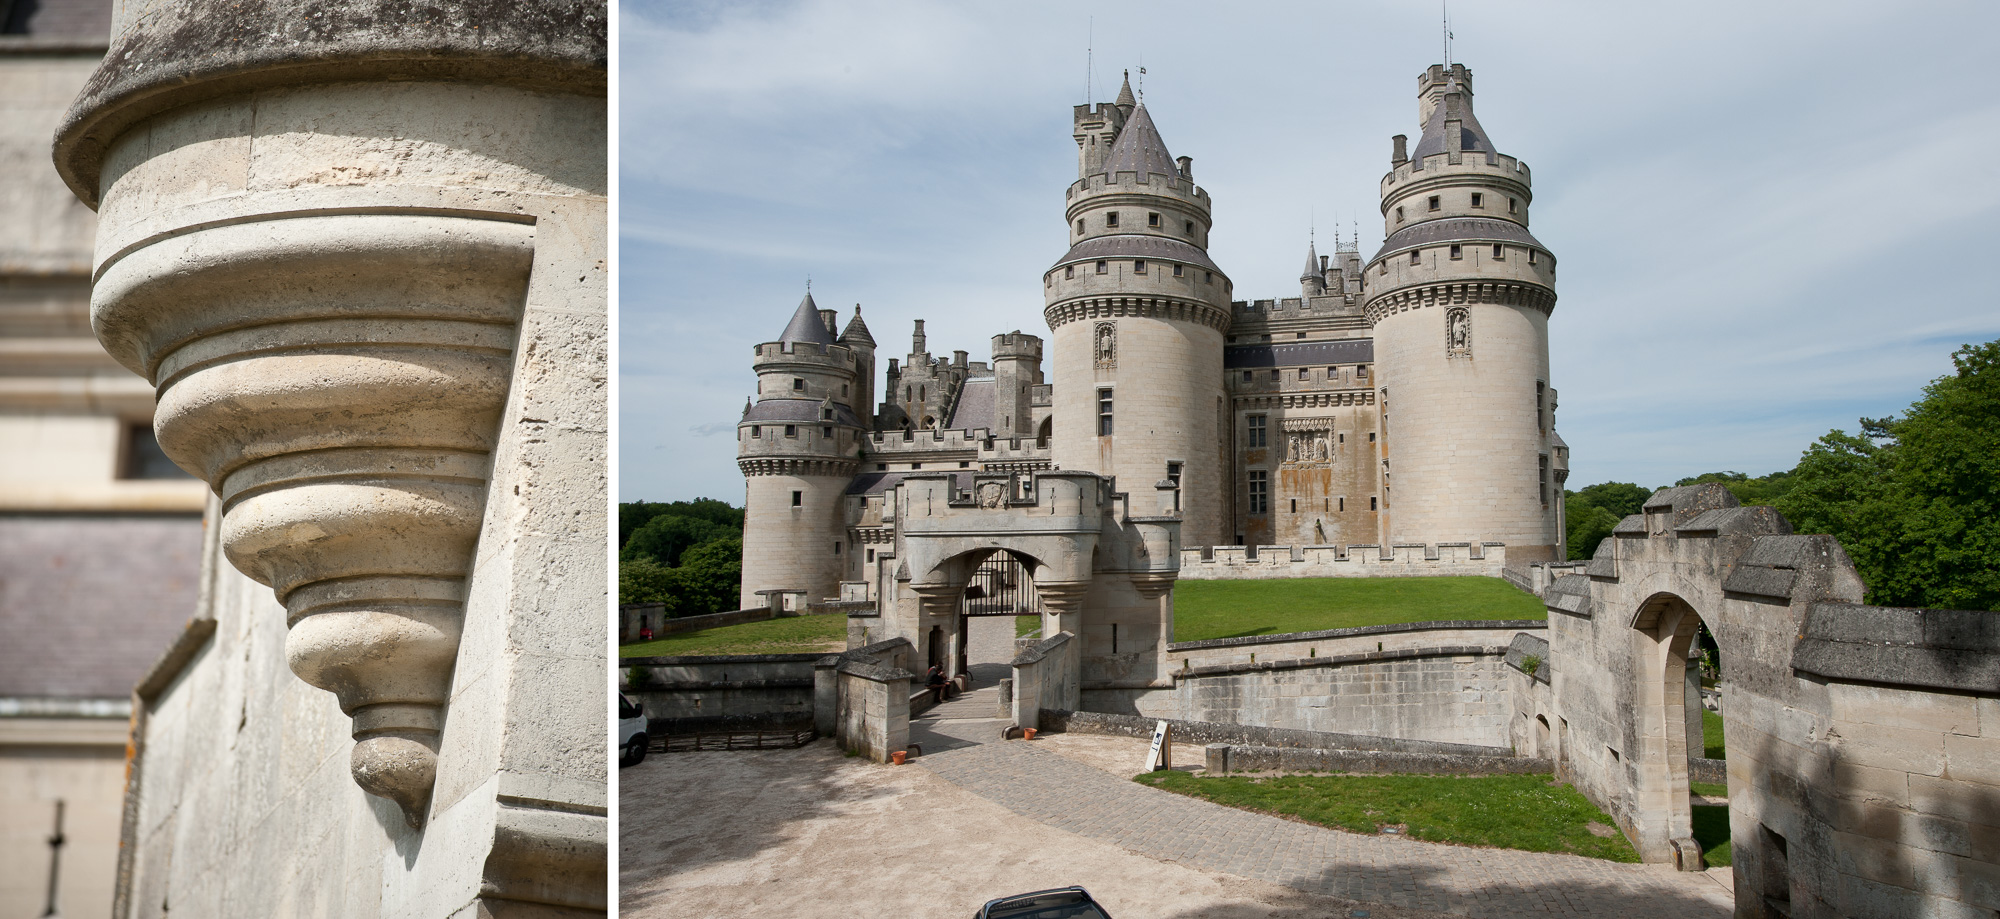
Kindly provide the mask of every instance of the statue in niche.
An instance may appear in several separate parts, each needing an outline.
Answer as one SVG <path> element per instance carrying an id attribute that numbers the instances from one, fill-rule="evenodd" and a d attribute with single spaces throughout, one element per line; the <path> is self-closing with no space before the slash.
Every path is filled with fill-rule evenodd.
<path id="1" fill-rule="evenodd" d="M 1116 339 L 1115 324 L 1111 322 L 1098 322 L 1094 330 L 1094 342 L 1095 366 L 1099 369 L 1112 369 L 1116 367 Z"/>
<path id="2" fill-rule="evenodd" d="M 1471 357 L 1471 330 L 1469 310 L 1463 307 L 1457 307 L 1446 310 L 1447 357 Z"/>
<path id="3" fill-rule="evenodd" d="M 1287 462 L 1298 462 L 1300 459 L 1300 451 L 1299 436 L 1296 434 L 1289 434 L 1287 441 Z"/>
<path id="4" fill-rule="evenodd" d="M 1315 461 L 1325 462 L 1328 458 L 1328 452 L 1326 440 L 1322 435 L 1315 434 L 1312 441 L 1313 453 L 1313 457 Z"/>

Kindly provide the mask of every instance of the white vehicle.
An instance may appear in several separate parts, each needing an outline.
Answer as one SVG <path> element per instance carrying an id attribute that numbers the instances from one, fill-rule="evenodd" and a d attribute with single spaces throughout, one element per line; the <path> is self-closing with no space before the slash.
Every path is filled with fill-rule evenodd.
<path id="1" fill-rule="evenodd" d="M 647 720 L 641 707 L 623 693 L 618 693 L 619 711 L 619 766 L 637 765 L 644 760 L 650 738 L 646 734 Z"/>

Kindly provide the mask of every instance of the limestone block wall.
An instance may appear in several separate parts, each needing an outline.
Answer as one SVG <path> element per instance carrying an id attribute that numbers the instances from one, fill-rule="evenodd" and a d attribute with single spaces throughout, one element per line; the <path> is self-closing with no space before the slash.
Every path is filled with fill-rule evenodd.
<path id="1" fill-rule="evenodd" d="M 1167 669 L 1178 674 L 1192 669 L 1275 661 L 1312 660 L 1322 657 L 1347 657 L 1379 653 L 1405 653 L 1427 648 L 1477 646 L 1484 653 L 1503 653 L 1518 634 L 1542 634 L 1548 623 L 1537 620 L 1455 620 L 1358 627 L 1309 632 L 1251 636 L 1172 643 L 1168 647 Z"/>
<path id="2" fill-rule="evenodd" d="M 1180 578 L 1190 580 L 1214 580 L 1337 577 L 1502 576 L 1507 564 L 1506 547 L 1503 543 L 1471 542 L 1424 545 L 1259 545 L 1253 558 L 1245 546 L 1223 546 L 1182 549 Z"/>
<path id="3" fill-rule="evenodd" d="M 681 732 L 809 722 L 814 712 L 815 666 L 822 654 L 785 654 L 779 655 L 695 656 L 622 658 L 624 691 L 644 708 L 650 726 L 660 732 Z M 643 683 L 634 679 L 643 672 Z"/>
<path id="4" fill-rule="evenodd" d="M 1176 672 L 1174 690 L 1148 693 L 1133 700 L 1138 715 L 1345 734 L 1356 734 L 1493 747 L 1508 745 L 1509 704 L 1502 655 L 1492 648 L 1473 645 L 1300 659 L 1217 666 Z"/>
<path id="5" fill-rule="evenodd" d="M 759 591 L 778 589 L 804 589 L 813 601 L 839 596 L 839 584 L 846 572 L 846 513 L 842 498 L 849 480 L 843 475 L 801 475 L 792 470 L 773 474 L 751 474 L 746 477 L 746 517 L 740 603 L 743 608 L 765 605 Z M 851 473 L 852 463 L 840 467 Z"/>
<path id="6" fill-rule="evenodd" d="M 908 671 L 847 660 L 837 668 L 839 703 L 837 718 L 837 742 L 845 749 L 863 755 L 876 762 L 888 762 L 893 752 L 906 750 L 909 744 L 910 690 L 912 676 Z"/>
<path id="7" fill-rule="evenodd" d="M 1071 633 L 1060 632 L 1038 642 L 1018 655 L 1012 664 L 1012 715 L 1015 726 L 1025 729 L 1039 727 L 1042 710 L 1072 711 L 1082 706 L 1080 687 L 1079 644 Z"/>

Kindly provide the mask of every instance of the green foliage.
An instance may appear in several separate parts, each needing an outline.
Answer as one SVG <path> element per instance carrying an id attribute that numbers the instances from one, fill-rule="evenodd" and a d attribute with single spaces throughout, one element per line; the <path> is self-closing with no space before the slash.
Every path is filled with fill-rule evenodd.
<path id="1" fill-rule="evenodd" d="M 727 626 L 667 636 L 653 641 L 624 645 L 618 650 L 621 658 L 660 656 L 800 653 L 844 650 L 846 637 L 846 617 L 841 615 L 807 615 Z"/>
<path id="2" fill-rule="evenodd" d="M 654 517 L 630 535 L 620 552 L 621 561 L 639 558 L 649 558 L 670 567 L 681 564 L 680 557 L 687 550 L 711 540 L 732 536 L 740 536 L 740 530 L 702 518 L 666 514 Z"/>
<path id="3" fill-rule="evenodd" d="M 1592 503 L 1579 493 L 1568 493 L 1565 498 L 1566 542 L 1570 560 L 1585 560 L 1593 556 L 1602 540 L 1610 536 L 1621 517 Z"/>
<path id="4" fill-rule="evenodd" d="M 1611 828 L 1614 822 L 1573 788 L 1552 782 L 1550 775 L 1441 776 L 1423 775 L 1344 775 L 1255 778 L 1238 776 L 1195 777 L 1177 770 L 1138 775 L 1141 783 L 1235 807 L 1298 818 L 1308 822 L 1374 835 L 1385 825 L 1407 824 L 1410 837 L 1436 842 L 1571 854 L 1622 862 L 1639 862 L 1638 854 L 1621 834 L 1600 837 L 1589 832 L 1590 823 Z"/>
<path id="5" fill-rule="evenodd" d="M 1182 580 L 1175 585 L 1175 642 L 1441 620 L 1546 619 L 1547 609 L 1538 599 L 1494 577 L 1423 577 L 1419 578 L 1336 578 L 1260 580 Z"/>
<path id="6" fill-rule="evenodd" d="M 743 511 L 723 502 L 706 498 L 672 503 L 635 502 L 620 504 L 619 597 L 621 604 L 662 602 L 669 617 L 691 616 L 738 609 L 740 592 Z"/>
<path id="7" fill-rule="evenodd" d="M 1791 487 L 1777 505 L 1800 533 L 1828 533 L 1838 538 L 1869 588 L 1868 600 L 1881 605 L 2000 610 L 2000 568 L 1990 561 L 2000 549 L 2000 341 L 1962 347 L 1952 354 L 1956 372 L 1933 381 L 1902 418 L 1861 419 L 1859 436 L 1834 430 L 1809 447 L 1791 475 Z"/>
<path id="8" fill-rule="evenodd" d="M 700 498 L 692 501 L 681 501 L 665 503 L 647 502 L 628 502 L 619 504 L 619 545 L 622 549 L 634 532 L 656 517 L 668 515 L 685 517 L 708 521 L 741 532 L 744 521 L 744 510 L 717 499 Z"/>
<path id="9" fill-rule="evenodd" d="M 1641 512 L 1645 501 L 1654 491 L 1632 483 L 1607 482 L 1585 487 L 1574 494 L 1589 504 L 1603 509 L 1616 519 L 1620 519 Z"/>
<path id="10" fill-rule="evenodd" d="M 1535 655 L 1524 655 L 1522 659 L 1522 669 L 1527 675 L 1532 676 L 1536 674 L 1543 662 L 1542 657 Z"/>

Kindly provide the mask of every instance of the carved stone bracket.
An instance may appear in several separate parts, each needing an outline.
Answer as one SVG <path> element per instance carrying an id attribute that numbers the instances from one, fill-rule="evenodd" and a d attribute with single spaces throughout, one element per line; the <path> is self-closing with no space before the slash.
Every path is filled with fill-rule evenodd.
<path id="1" fill-rule="evenodd" d="M 210 484 L 222 501 L 221 540 L 231 563 L 272 590 L 288 610 L 288 662 L 300 679 L 335 694 L 353 722 L 352 776 L 365 791 L 397 802 L 411 827 L 423 825 L 436 772 L 436 753 L 465 611 L 465 583 L 473 561 L 534 247 L 533 227 L 511 221 L 381 213 L 263 220 L 171 235 L 108 260 L 93 294 L 93 322 L 107 351 L 158 389 L 155 429 L 166 455 Z"/>

